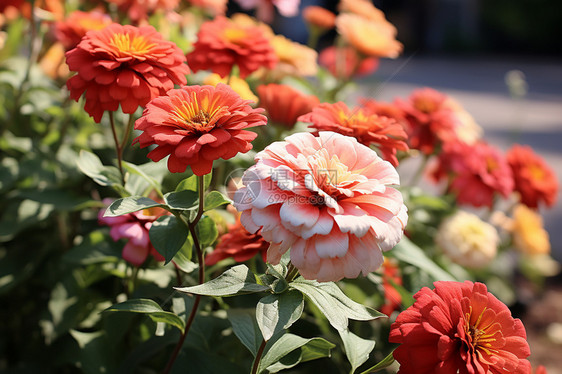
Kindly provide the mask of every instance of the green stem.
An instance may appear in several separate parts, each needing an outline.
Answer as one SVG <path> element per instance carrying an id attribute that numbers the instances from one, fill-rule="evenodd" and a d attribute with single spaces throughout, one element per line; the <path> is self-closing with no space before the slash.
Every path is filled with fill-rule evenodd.
<path id="1" fill-rule="evenodd" d="M 124 186 L 125 184 L 125 177 L 122 165 L 122 149 L 119 141 L 117 135 L 116 129 L 113 112 L 109 110 L 109 118 L 113 137 L 116 149 L 116 151 L 118 162 L 118 166 L 121 176 L 122 185 Z"/>
<path id="2" fill-rule="evenodd" d="M 120 149 L 123 151 L 125 149 L 126 145 L 128 142 L 133 127 L 134 121 L 134 119 L 133 114 L 130 114 L 125 133 L 124 132 L 123 137 L 120 144 Z"/>
<path id="3" fill-rule="evenodd" d="M 198 176 L 199 205 L 196 217 L 192 222 L 188 223 L 186 219 L 179 213 L 174 216 L 187 226 L 191 234 L 198 259 L 199 265 L 199 275 L 198 284 L 203 284 L 205 280 L 205 263 L 203 253 L 195 231 L 196 226 L 203 214 L 204 210 L 204 176 Z M 195 295 L 194 304 L 188 317 L 185 328 L 178 342 L 175 347 L 169 360 L 166 366 L 162 372 L 162 374 L 168 374 L 170 371 L 181 349 L 194 320 L 201 299 L 201 295 Z"/>

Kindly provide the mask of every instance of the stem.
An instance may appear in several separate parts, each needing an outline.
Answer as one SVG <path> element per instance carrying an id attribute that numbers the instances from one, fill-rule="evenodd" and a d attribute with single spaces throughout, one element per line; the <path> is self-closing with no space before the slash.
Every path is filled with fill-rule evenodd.
<path id="1" fill-rule="evenodd" d="M 125 133 L 124 132 L 123 137 L 119 147 L 123 151 L 126 146 L 132 130 L 134 122 L 134 119 L 133 114 L 130 114 Z"/>
<path id="2" fill-rule="evenodd" d="M 255 359 L 252 367 L 251 374 L 257 374 L 260 361 L 264 351 L 267 341 L 263 340 L 259 348 Z"/>
<path id="3" fill-rule="evenodd" d="M 199 276 L 198 283 L 203 285 L 205 278 L 205 263 L 203 253 L 197 237 L 195 228 L 204 211 L 204 176 L 198 176 L 199 205 L 196 217 L 192 222 L 188 223 L 184 217 L 179 213 L 175 215 L 177 218 L 187 226 L 191 234 L 198 258 L 199 266 Z M 162 372 L 162 374 L 168 374 L 170 371 L 181 349 L 194 320 L 201 299 L 201 295 L 195 295 L 194 304 L 188 317 L 185 328 L 178 342 L 175 347 L 169 360 L 166 366 Z"/>
<path id="4" fill-rule="evenodd" d="M 121 176 L 122 185 L 124 186 L 125 184 L 125 178 L 122 166 L 122 149 L 119 141 L 117 136 L 114 118 L 113 112 L 109 110 L 109 116 L 112 133 L 116 149 L 116 151 L 118 162 L 118 166 Z"/>
<path id="5" fill-rule="evenodd" d="M 410 181 L 408 185 L 412 186 L 416 185 L 423 174 L 429 160 L 429 155 L 424 155 L 421 163 L 418 169 Z"/>

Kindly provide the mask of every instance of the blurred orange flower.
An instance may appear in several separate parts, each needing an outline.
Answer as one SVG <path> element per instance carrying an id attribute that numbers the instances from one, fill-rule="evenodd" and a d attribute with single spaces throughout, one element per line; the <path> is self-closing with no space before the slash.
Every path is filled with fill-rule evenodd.
<path id="1" fill-rule="evenodd" d="M 137 22 L 148 19 L 149 15 L 159 10 L 161 11 L 168 12 L 172 11 L 179 6 L 180 0 L 107 0 L 108 2 L 116 4 L 121 11 L 127 13 L 127 15 L 132 21 Z"/>
<path id="2" fill-rule="evenodd" d="M 287 127 L 292 128 L 297 121 L 298 117 L 311 111 L 313 107 L 319 103 L 319 99 L 313 95 L 307 96 L 287 85 L 272 84 L 262 85 L 257 87 L 259 98 L 259 105 L 266 110 L 270 121 Z"/>
<path id="3" fill-rule="evenodd" d="M 60 41 L 67 51 L 77 46 L 87 31 L 94 30 L 99 30 L 113 23 L 110 16 L 98 11 L 86 12 L 78 11 L 74 11 L 62 21 L 57 22 L 55 25 L 55 37 Z"/>
<path id="4" fill-rule="evenodd" d="M 65 50 L 61 43 L 56 42 L 52 45 L 43 56 L 40 61 L 39 64 L 44 73 L 52 79 L 64 78 L 68 76 L 69 72 L 68 66 L 65 62 Z"/>
<path id="5" fill-rule="evenodd" d="M 216 86 L 219 83 L 228 84 L 242 99 L 257 102 L 258 98 L 252 91 L 249 86 L 247 82 L 239 77 L 233 76 L 229 78 L 221 78 L 218 74 L 212 73 L 204 79 L 203 83 L 206 85 Z"/>
<path id="6" fill-rule="evenodd" d="M 319 63 L 324 66 L 336 77 L 344 79 L 348 79 L 354 76 L 359 76 L 368 75 L 374 72 L 379 67 L 379 59 L 376 57 L 366 57 L 360 56 L 358 52 L 352 47 L 341 47 L 331 46 L 323 49 L 319 56 Z"/>
<path id="7" fill-rule="evenodd" d="M 543 220 L 539 213 L 522 204 L 518 204 L 513 211 L 513 219 L 511 223 L 511 229 L 513 236 L 513 243 L 516 249 L 523 253 L 531 255 L 544 254 L 550 253 L 551 247 L 548 232 L 544 229 Z"/>
<path id="8" fill-rule="evenodd" d="M 370 0 L 341 0 L 339 4 L 339 8 L 340 12 L 348 12 L 368 19 L 374 21 L 382 21 L 387 22 L 384 13 L 380 10 L 374 6 Z"/>
<path id="9" fill-rule="evenodd" d="M 332 12 L 320 6 L 311 5 L 304 8 L 303 13 L 303 17 L 309 24 L 326 30 L 331 29 L 335 27 L 336 15 Z"/>
<path id="10" fill-rule="evenodd" d="M 281 35 L 275 35 L 270 40 L 278 59 L 277 64 L 268 72 L 274 80 L 279 80 L 286 76 L 295 76 L 300 77 L 316 75 L 318 67 L 317 62 L 317 52 L 309 47 L 293 41 Z"/>

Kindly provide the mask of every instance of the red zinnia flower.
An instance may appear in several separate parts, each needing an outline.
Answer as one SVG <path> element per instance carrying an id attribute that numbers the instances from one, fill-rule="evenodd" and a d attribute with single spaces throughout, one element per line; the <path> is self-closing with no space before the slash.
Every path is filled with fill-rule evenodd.
<path id="1" fill-rule="evenodd" d="M 531 368 L 529 361 L 525 358 L 531 355 L 524 327 L 520 320 L 513 318 L 507 306 L 490 293 L 483 283 L 463 282 L 434 282 L 435 289 L 423 288 L 414 297 L 417 301 L 410 307 L 399 315 L 395 323 L 391 325 L 390 342 L 402 344 L 394 351 L 394 357 L 401 365 L 398 373 L 405 374 L 411 373 L 422 374 L 427 373 L 460 374 L 528 374 Z"/>
<path id="2" fill-rule="evenodd" d="M 408 134 L 409 144 L 411 148 L 420 150 L 424 154 L 429 155 L 433 154 L 436 146 L 456 138 L 454 130 L 456 123 L 453 111 L 446 104 L 447 96 L 431 88 L 422 88 L 414 91 L 407 101 L 397 99 L 395 104 L 402 109 L 406 116 L 409 126 Z"/>
<path id="3" fill-rule="evenodd" d="M 238 65 L 240 72 L 240 77 L 244 78 L 261 67 L 273 68 L 277 61 L 277 57 L 269 40 L 264 34 L 261 28 L 256 26 L 238 24 L 222 16 L 211 21 L 205 22 L 198 33 L 198 40 L 193 44 L 194 50 L 187 54 L 187 60 L 190 66 L 194 71 L 209 70 L 223 77 L 229 75 L 234 65 Z"/>
<path id="4" fill-rule="evenodd" d="M 298 117 L 311 111 L 313 107 L 319 104 L 319 100 L 316 96 L 312 95 L 307 96 L 287 85 L 272 84 L 260 85 L 257 89 L 259 97 L 259 105 L 267 111 L 268 116 L 271 121 L 289 128 L 292 128 L 297 121 Z"/>
<path id="5" fill-rule="evenodd" d="M 222 260 L 229 257 L 233 257 L 236 262 L 242 262 L 250 259 L 260 252 L 265 262 L 267 250 L 270 244 L 264 240 L 259 231 L 254 234 L 248 232 L 240 222 L 239 213 L 236 218 L 236 222 L 228 227 L 228 232 L 220 237 L 220 240 L 213 252 L 206 256 L 205 261 L 207 265 L 213 265 Z"/>
<path id="6" fill-rule="evenodd" d="M 405 141 L 407 137 L 406 133 L 401 125 L 393 119 L 386 117 L 376 115 L 363 108 L 356 108 L 351 110 L 342 102 L 338 102 L 333 104 L 323 103 L 315 107 L 312 112 L 299 117 L 299 121 L 310 122 L 309 127 L 322 131 L 333 131 L 345 135 L 355 137 L 361 143 L 368 146 L 374 144 L 379 148 L 383 158 L 395 166 L 399 165 L 396 156 L 397 149 L 407 151 L 408 147 Z"/>
<path id="7" fill-rule="evenodd" d="M 513 190 L 514 183 L 512 173 L 507 162 L 499 150 L 484 142 L 479 142 L 471 145 L 460 142 L 446 143 L 439 157 L 439 164 L 433 175 L 437 181 L 447 175 L 453 178 L 449 189 L 456 194 L 458 203 L 472 205 L 476 207 L 485 206 L 492 207 L 495 192 L 506 198 Z"/>
<path id="8" fill-rule="evenodd" d="M 104 111 L 116 111 L 120 105 L 123 112 L 134 113 L 139 106 L 145 106 L 151 99 L 164 94 L 176 84 L 183 84 L 187 83 L 185 75 L 189 73 L 183 53 L 174 43 L 163 40 L 161 35 L 151 26 L 139 27 L 113 24 L 99 31 L 89 31 L 76 48 L 66 53 L 69 69 L 78 73 L 66 82 L 71 98 L 77 101 L 85 91 L 85 109 L 99 124 Z"/>
<path id="9" fill-rule="evenodd" d="M 170 172 L 184 172 L 189 165 L 194 174 L 201 176 L 211 172 L 213 161 L 220 158 L 227 159 L 234 157 L 238 152 L 245 153 L 252 148 L 251 142 L 258 134 L 243 129 L 251 127 L 265 125 L 267 120 L 261 108 L 254 109 L 249 105 L 250 101 L 243 100 L 228 86 L 220 83 L 216 86 L 186 86 L 168 91 L 167 95 L 159 97 L 151 101 L 135 124 L 135 129 L 145 131 L 132 142 L 139 143 L 141 148 L 154 144 L 159 146 L 147 154 L 149 158 L 156 162 L 169 155 L 168 166 Z"/>
<path id="10" fill-rule="evenodd" d="M 319 63 L 327 68 L 335 77 L 348 79 L 354 76 L 364 76 L 372 73 L 379 67 L 379 59 L 376 57 L 362 57 L 353 47 L 339 47 L 331 46 L 323 49 L 319 56 Z"/>
<path id="11" fill-rule="evenodd" d="M 556 200 L 558 191 L 558 182 L 554 173 L 544 160 L 539 156 L 528 146 L 514 145 L 508 152 L 506 156 L 508 163 L 512 170 L 515 183 L 515 190 L 520 193 L 521 198 L 521 202 L 531 208 L 537 208 L 540 201 L 542 201 L 549 207 L 553 206 Z"/>
<path id="12" fill-rule="evenodd" d="M 88 31 L 93 30 L 100 30 L 113 23 L 110 16 L 104 13 L 97 11 L 88 12 L 74 11 L 63 21 L 57 22 L 55 26 L 55 36 L 62 44 L 67 51 L 77 46 Z"/>

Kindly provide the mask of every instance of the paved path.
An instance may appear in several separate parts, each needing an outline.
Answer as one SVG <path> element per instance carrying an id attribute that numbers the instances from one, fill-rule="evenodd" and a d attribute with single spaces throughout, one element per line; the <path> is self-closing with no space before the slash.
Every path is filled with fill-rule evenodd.
<path id="1" fill-rule="evenodd" d="M 528 144 L 547 161 L 557 174 L 560 186 L 562 186 L 562 60 L 518 58 L 432 57 L 414 56 L 410 58 L 382 61 L 379 70 L 372 76 L 362 81 L 356 96 L 369 96 L 385 101 L 390 101 L 396 97 L 406 97 L 416 88 L 427 86 L 443 92 L 457 99 L 472 115 L 478 124 L 484 128 L 486 140 L 506 151 L 512 143 Z M 562 263 L 562 195 L 559 195 L 556 205 L 551 210 L 542 209 L 546 227 L 550 234 L 553 248 L 553 256 Z M 511 70 L 519 70 L 524 73 L 528 84 L 528 95 L 522 100 L 515 100 L 510 97 L 504 78 L 506 73 Z"/>

